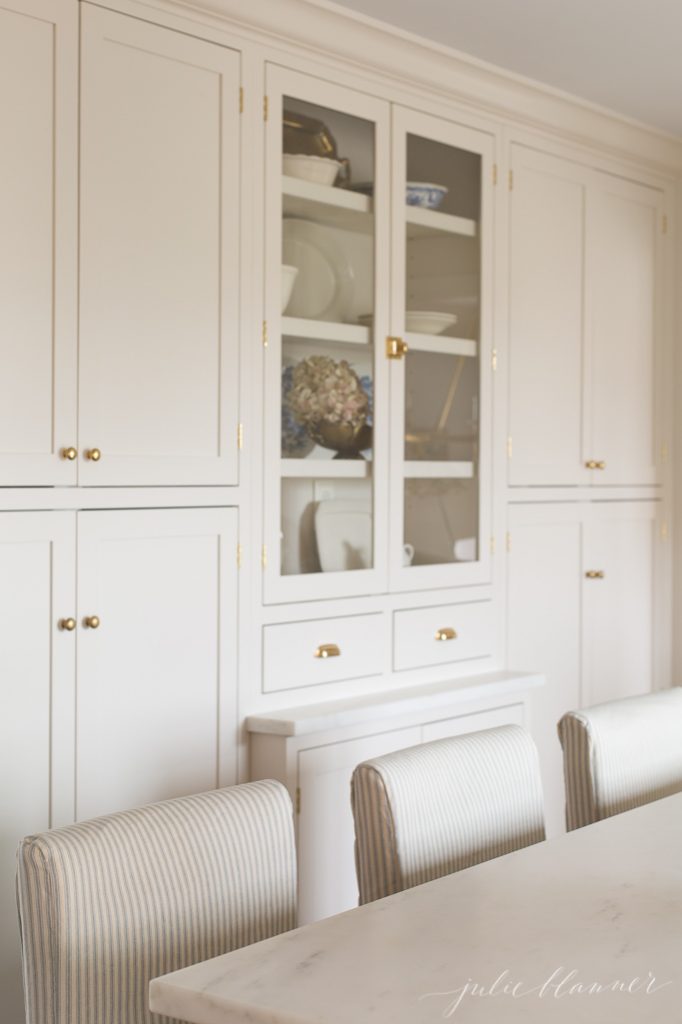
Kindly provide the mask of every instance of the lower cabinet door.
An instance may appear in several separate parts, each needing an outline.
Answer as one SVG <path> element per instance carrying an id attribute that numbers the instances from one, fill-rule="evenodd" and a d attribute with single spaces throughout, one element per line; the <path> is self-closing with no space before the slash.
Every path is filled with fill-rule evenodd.
<path id="1" fill-rule="evenodd" d="M 342 912 L 357 905 L 358 899 L 354 854 L 354 826 L 350 798 L 350 782 L 354 767 L 364 760 L 417 744 L 421 738 L 421 728 L 417 726 L 299 751 L 298 774 L 301 801 L 298 827 L 299 925 Z"/>
<path id="2" fill-rule="evenodd" d="M 236 575 L 237 512 L 233 509 L 210 508 L 206 509 L 163 509 L 83 512 L 79 514 L 78 547 L 78 615 L 76 812 L 79 819 L 233 783 L 236 775 Z"/>
<path id="3" fill-rule="evenodd" d="M 75 629 L 59 629 L 59 618 L 75 620 L 75 514 L 68 512 L 0 512 L 0 777 L 0 804 L 2 808 L 0 834 L 0 1016 L 5 1024 L 19 1024 L 24 1020 L 19 933 L 15 890 L 16 847 L 23 836 L 72 821 L 73 721 L 73 686 L 75 662 Z"/>

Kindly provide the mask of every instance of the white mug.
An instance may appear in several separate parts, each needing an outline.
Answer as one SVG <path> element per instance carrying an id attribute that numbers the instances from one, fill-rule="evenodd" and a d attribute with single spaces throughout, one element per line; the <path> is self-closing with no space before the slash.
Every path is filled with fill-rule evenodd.
<path id="1" fill-rule="evenodd" d="M 453 546 L 453 553 L 455 561 L 475 561 L 477 557 L 477 545 L 475 537 L 457 539 Z"/>
<path id="2" fill-rule="evenodd" d="M 403 566 L 407 567 L 411 565 L 415 553 L 415 549 L 413 545 L 409 543 L 405 543 L 403 547 Z"/>

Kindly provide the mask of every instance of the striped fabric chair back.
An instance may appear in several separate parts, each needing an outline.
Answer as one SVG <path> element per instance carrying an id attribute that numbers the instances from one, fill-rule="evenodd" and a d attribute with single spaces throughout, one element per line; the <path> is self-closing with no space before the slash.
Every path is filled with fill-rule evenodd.
<path id="1" fill-rule="evenodd" d="M 538 842 L 545 838 L 543 804 L 536 748 L 527 733 L 518 726 L 511 725 L 420 745 L 363 762 L 353 773 L 351 792 L 356 838 L 356 867 L 361 905 Z"/>
<path id="2" fill-rule="evenodd" d="M 666 796 L 682 791 L 682 686 L 668 690 L 610 702 L 564 715 L 558 724 L 559 738 L 563 747 L 567 830 L 573 830 Z"/>
<path id="3" fill-rule="evenodd" d="M 287 791 L 276 781 L 263 781 L 159 803 L 24 838 L 18 850 L 18 893 L 22 943 L 27 1024 L 147 1024 L 169 1020 L 148 1011 L 148 985 L 152 978 L 274 935 L 295 927 L 296 873 L 292 809 Z"/>

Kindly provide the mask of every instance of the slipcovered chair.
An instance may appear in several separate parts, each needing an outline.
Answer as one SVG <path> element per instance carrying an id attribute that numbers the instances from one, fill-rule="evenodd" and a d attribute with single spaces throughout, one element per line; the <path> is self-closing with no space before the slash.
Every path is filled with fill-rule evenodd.
<path id="1" fill-rule="evenodd" d="M 296 927 L 296 872 L 292 807 L 286 789 L 275 781 L 262 781 L 158 803 L 27 837 L 18 850 L 18 888 L 27 1024 L 141 1024 L 166 1020 L 148 1010 L 148 990 L 150 979 Z"/>
<path id="2" fill-rule="evenodd" d="M 537 752 L 529 735 L 518 726 L 510 725 L 420 745 L 363 762 L 357 766 L 352 777 L 351 796 L 356 835 L 355 852 L 360 901 L 361 905 L 541 841 L 545 838 L 543 802 Z"/>
<path id="3" fill-rule="evenodd" d="M 566 824 L 569 831 L 675 793 L 682 791 L 682 687 L 614 701 L 565 714 L 557 725 L 563 751 L 566 800 Z"/>

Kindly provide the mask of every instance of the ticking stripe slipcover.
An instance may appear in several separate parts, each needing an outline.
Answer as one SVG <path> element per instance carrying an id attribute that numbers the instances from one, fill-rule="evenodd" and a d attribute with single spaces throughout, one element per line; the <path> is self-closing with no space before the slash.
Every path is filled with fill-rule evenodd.
<path id="1" fill-rule="evenodd" d="M 273 781 L 262 781 L 154 804 L 24 838 L 18 850 L 18 893 L 22 943 L 27 1024 L 146 1024 L 170 1020 L 148 1012 L 149 979 L 296 927 L 296 869 L 291 801 L 284 787 Z"/>
<path id="2" fill-rule="evenodd" d="M 568 830 L 573 830 L 682 790 L 682 687 L 610 702 L 565 714 L 558 724 L 559 737 L 563 748 L 566 798 L 566 824 Z"/>
<path id="3" fill-rule="evenodd" d="M 411 887 L 538 842 L 545 838 L 543 804 L 536 748 L 527 733 L 518 726 L 511 725 L 420 745 L 363 762 L 354 771 L 351 788 L 356 840 L 355 851 L 360 901 L 361 905 Z"/>

